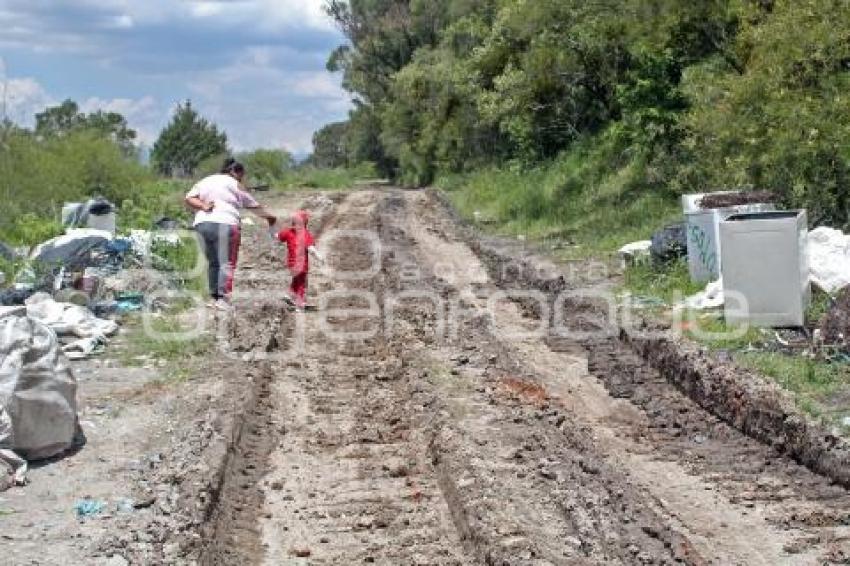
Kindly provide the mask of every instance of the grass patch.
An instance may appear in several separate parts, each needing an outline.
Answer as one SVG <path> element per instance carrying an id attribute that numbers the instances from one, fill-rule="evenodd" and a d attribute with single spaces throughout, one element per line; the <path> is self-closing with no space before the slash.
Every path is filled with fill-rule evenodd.
<path id="1" fill-rule="evenodd" d="M 328 169 L 305 166 L 289 170 L 279 179 L 273 182 L 273 186 L 279 190 L 310 188 L 317 189 L 340 190 L 354 188 L 358 182 L 377 179 L 378 175 L 373 165 L 366 163 L 353 168 L 342 168 Z"/>
<path id="2" fill-rule="evenodd" d="M 537 241 L 560 240 L 573 244 L 572 256 L 583 257 L 612 252 L 627 243 L 648 238 L 664 224 L 681 216 L 678 197 L 653 184 L 652 175 L 642 158 L 635 156 L 628 157 L 611 137 L 603 134 L 579 143 L 555 160 L 533 168 L 493 167 L 470 175 L 441 177 L 434 184 L 445 191 L 455 206 L 466 218 L 482 222 L 496 232 L 511 235 L 522 235 Z"/>
<path id="3" fill-rule="evenodd" d="M 215 340 L 211 334 L 206 333 L 195 336 L 190 335 L 193 328 L 181 323 L 177 315 L 166 315 L 152 319 L 147 329 L 140 318 L 131 319 L 124 325 L 129 331 L 125 338 L 121 352 L 116 352 L 122 364 L 131 367 L 140 367 L 151 361 L 182 362 L 189 358 L 206 355 L 213 349 Z"/>
<path id="4" fill-rule="evenodd" d="M 681 259 L 659 267 L 653 266 L 650 262 L 640 263 L 627 268 L 624 275 L 624 289 L 639 297 L 658 298 L 669 304 L 673 304 L 704 289 L 705 284 L 691 282 L 686 260 Z"/>
<path id="5" fill-rule="evenodd" d="M 850 406 L 845 403 L 843 407 L 835 401 L 841 398 L 850 399 L 850 364 L 834 363 L 798 356 L 767 352 L 740 352 L 735 355 L 736 361 L 743 366 L 756 371 L 771 378 L 788 391 L 792 393 L 799 408 L 814 417 L 823 419 L 834 424 L 830 417 L 848 413 Z"/>
<path id="6" fill-rule="evenodd" d="M 684 333 L 686 337 L 713 350 L 726 350 L 735 351 L 762 346 L 768 339 L 768 335 L 761 329 L 750 326 L 729 327 L 725 322 L 722 313 L 714 317 L 710 314 L 701 316 L 700 313 L 686 313 L 685 318 L 689 320 L 686 324 Z"/>
<path id="7" fill-rule="evenodd" d="M 167 273 L 180 289 L 203 295 L 208 292 L 207 285 L 207 278 L 205 266 L 206 261 L 199 246 L 197 238 L 193 233 L 185 233 L 180 235 L 180 244 L 173 245 L 163 241 L 156 241 L 152 244 L 151 251 L 154 267 Z M 183 303 L 184 307 L 180 311 L 192 307 L 195 303 L 187 298 Z"/>
<path id="8" fill-rule="evenodd" d="M 836 387 L 850 384 L 848 366 L 844 364 L 837 364 L 824 362 L 801 356 L 793 356 L 776 353 L 764 352 L 740 352 L 736 357 L 740 363 L 746 367 L 756 370 L 772 377 L 785 388 L 795 393 L 809 395 L 824 395 L 835 391 Z"/>
<path id="9" fill-rule="evenodd" d="M 721 314 L 713 317 L 696 317 L 684 333 L 686 337 L 711 349 L 729 351 L 736 363 L 742 367 L 752 370 L 772 380 L 792 394 L 798 409 L 829 424 L 835 424 L 841 416 L 850 415 L 850 365 L 807 356 L 800 353 L 796 354 L 767 350 L 775 341 L 774 330 L 751 327 L 732 328 L 726 325 Z M 817 313 L 818 307 L 813 307 Z"/>
<path id="10" fill-rule="evenodd" d="M 120 231 L 128 231 L 132 229 L 151 229 L 154 222 L 164 217 L 170 218 L 188 223 L 191 219 L 191 214 L 184 204 L 184 196 L 192 182 L 186 181 L 156 179 L 144 182 L 138 185 L 135 193 L 119 202 L 118 227 Z"/>

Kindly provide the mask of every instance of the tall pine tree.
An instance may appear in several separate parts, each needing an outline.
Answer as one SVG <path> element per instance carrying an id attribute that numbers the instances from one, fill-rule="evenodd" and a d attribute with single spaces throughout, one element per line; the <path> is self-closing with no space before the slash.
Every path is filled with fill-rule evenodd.
<path id="1" fill-rule="evenodd" d="M 178 105 L 170 123 L 163 129 L 153 147 L 151 157 L 153 164 L 160 173 L 171 176 L 191 176 L 202 161 L 213 156 L 227 153 L 227 135 L 214 124 L 199 115 L 188 99 L 184 104 Z"/>

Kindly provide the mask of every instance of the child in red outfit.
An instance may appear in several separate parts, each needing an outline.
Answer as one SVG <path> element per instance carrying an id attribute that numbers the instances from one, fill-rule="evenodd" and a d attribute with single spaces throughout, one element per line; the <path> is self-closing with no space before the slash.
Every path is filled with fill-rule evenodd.
<path id="1" fill-rule="evenodd" d="M 292 281 L 290 287 L 290 297 L 299 311 L 306 306 L 306 297 L 309 266 L 309 254 L 314 255 L 321 263 L 324 259 L 315 247 L 315 239 L 308 229 L 309 214 L 305 211 L 299 210 L 292 214 L 290 227 L 282 230 L 275 235 L 276 239 L 287 245 L 287 257 L 286 264 L 292 276 Z"/>

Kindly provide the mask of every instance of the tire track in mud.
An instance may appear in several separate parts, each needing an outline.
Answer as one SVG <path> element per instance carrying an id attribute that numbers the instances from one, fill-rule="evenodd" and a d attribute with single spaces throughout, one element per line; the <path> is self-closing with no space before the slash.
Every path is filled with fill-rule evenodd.
<path id="1" fill-rule="evenodd" d="M 645 563 L 650 564 L 703 563 L 699 554 L 659 508 L 598 453 L 589 430 L 555 402 L 546 391 L 527 376 L 528 370 L 512 345 L 499 338 L 498 321 L 490 319 L 488 298 L 496 292 L 467 248 L 449 241 L 441 230 L 440 221 L 425 206 L 420 194 L 406 195 L 394 214 L 403 230 L 412 259 L 429 275 L 424 287 L 436 288 L 441 296 L 451 299 L 457 333 L 441 344 L 430 344 L 420 353 L 426 365 L 443 364 L 447 373 L 442 380 L 431 378 L 430 394 L 442 400 L 447 413 L 430 448 L 461 531 L 469 538 L 482 564 L 572 564 Z"/>
<path id="2" fill-rule="evenodd" d="M 345 335 L 367 331 L 380 321 L 380 307 L 375 316 L 327 316 L 332 331 L 343 336 L 333 339 L 319 330 L 318 315 L 305 317 L 303 351 L 294 354 L 276 386 L 288 431 L 272 459 L 272 469 L 264 484 L 266 503 L 262 525 L 267 552 L 265 563 L 351 564 L 356 563 L 401 564 L 469 564 L 426 454 L 422 430 L 416 422 L 420 416 L 410 402 L 406 382 L 408 368 L 401 353 L 404 344 L 386 340 L 384 334 L 352 339 Z M 354 231 L 334 236 L 326 251 L 336 273 L 372 272 L 371 276 L 357 278 L 313 277 L 320 291 L 337 294 L 326 307 L 331 309 L 363 307 L 363 292 L 372 296 L 382 306 L 387 275 L 382 256 L 374 256 L 376 249 L 357 235 L 364 233 L 382 234 L 381 193 L 367 191 L 352 195 L 342 205 L 330 229 Z"/>
<path id="3" fill-rule="evenodd" d="M 276 299 L 281 283 L 251 283 L 262 295 L 238 310 L 230 345 L 254 360 L 258 370 L 241 437 L 230 459 L 218 503 L 206 529 L 204 564 L 623 564 L 730 564 L 839 563 L 846 559 L 848 493 L 705 413 L 613 336 L 588 342 L 554 337 L 515 337 L 509 331 L 534 327 L 536 310 L 506 301 L 491 303 L 503 266 L 479 260 L 460 238 L 449 214 L 427 193 L 390 190 L 356 192 L 321 216 L 333 272 L 312 275 L 311 289 L 334 297 L 323 312 L 291 316 Z M 569 301 L 565 319 L 583 328 L 600 324 L 594 305 Z M 366 271 L 375 264 L 374 249 L 356 234 L 375 233 L 381 243 L 380 268 L 354 280 L 339 276 L 339 272 Z M 366 307 L 369 301 L 351 291 L 373 296 L 377 312 L 353 316 L 333 315 L 332 309 Z M 332 330 L 348 333 L 376 328 L 380 331 L 361 340 L 330 336 Z M 258 245 L 249 263 L 269 260 Z M 354 230 L 355 235 L 329 237 L 332 230 Z"/>
<path id="4" fill-rule="evenodd" d="M 595 303 L 587 300 L 567 300 L 563 318 L 576 330 L 601 330 L 594 338 L 581 340 L 552 336 L 546 341 L 551 350 L 583 351 L 588 360 L 587 377 L 578 381 L 546 368 L 546 362 L 535 364 L 530 380 L 563 398 L 578 397 L 577 413 L 592 417 L 598 437 L 605 428 L 620 439 L 605 441 L 619 453 L 634 452 L 623 458 L 637 480 L 644 472 L 648 490 L 661 500 L 694 541 L 701 540 L 705 556 L 711 560 L 715 548 L 731 552 L 725 558 L 714 556 L 714 563 L 768 564 L 785 563 L 829 564 L 848 563 L 850 550 L 848 510 L 850 506 L 848 491 L 791 460 L 777 449 L 752 439 L 703 409 L 668 381 L 620 339 L 614 327 L 603 337 L 610 326 Z M 493 278 L 504 288 L 541 290 L 549 300 L 550 316 L 554 316 L 551 291 L 566 286 L 548 267 L 513 252 L 490 248 L 477 251 L 486 262 Z M 539 323 L 541 310 L 520 302 L 520 309 L 528 320 Z M 668 489 L 651 486 L 653 469 L 673 485 Z M 453 224 L 442 222 L 443 238 L 457 229 Z M 710 490 L 715 500 L 698 497 L 701 489 Z M 427 221 L 439 225 L 441 213 L 434 213 Z M 440 210 L 447 217 L 441 204 L 432 202 L 427 206 Z M 528 347 L 541 360 L 547 353 Z M 703 513 L 693 509 L 701 505 L 712 507 Z M 541 281 L 539 273 L 553 274 Z M 736 526 L 744 533 L 736 538 Z"/>
<path id="5" fill-rule="evenodd" d="M 257 519 L 265 497 L 259 486 L 269 471 L 270 458 L 285 430 L 278 415 L 278 408 L 273 395 L 273 385 L 279 368 L 273 359 L 276 353 L 288 347 L 295 332 L 295 321 L 282 300 L 284 290 L 281 286 L 280 271 L 273 266 L 281 263 L 279 255 L 268 243 L 264 231 L 253 230 L 246 234 L 245 257 L 239 267 L 244 271 L 234 295 L 234 310 L 217 318 L 218 341 L 221 354 L 241 363 L 248 363 L 257 369 L 250 374 L 251 384 L 247 399 L 233 426 L 233 439 L 223 460 L 218 485 L 214 486 L 205 521 L 200 530 L 199 565 L 214 565 L 256 563 L 265 555 Z M 335 202 L 328 200 L 309 199 L 302 207 L 312 209 L 317 232 L 333 218 Z"/>

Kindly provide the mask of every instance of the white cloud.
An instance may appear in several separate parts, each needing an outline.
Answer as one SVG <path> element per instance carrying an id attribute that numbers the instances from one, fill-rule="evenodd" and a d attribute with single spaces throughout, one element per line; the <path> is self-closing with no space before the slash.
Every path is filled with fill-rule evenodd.
<path id="1" fill-rule="evenodd" d="M 324 70 L 292 72 L 276 67 L 270 54 L 261 50 L 247 49 L 233 63 L 216 71 L 196 73 L 189 82 L 197 109 L 227 131 L 231 145 L 238 151 L 261 147 L 282 148 L 297 154 L 308 153 L 312 148 L 312 135 L 319 128 L 330 121 L 343 119 L 351 106 L 350 97 L 341 87 L 341 78 Z"/>
<path id="2" fill-rule="evenodd" d="M 261 21 L 271 25 L 278 25 L 282 24 L 296 26 L 307 26 L 315 29 L 328 30 L 333 29 L 334 24 L 324 11 L 324 0 L 259 0 L 251 3 L 256 5 L 255 10 L 267 18 Z"/>
<path id="3" fill-rule="evenodd" d="M 161 105 L 158 101 L 151 96 L 147 96 L 137 99 L 123 98 L 103 99 L 95 97 L 87 99 L 80 103 L 81 111 L 88 113 L 100 110 L 108 112 L 115 112 L 124 116 L 127 120 L 129 126 L 137 131 L 139 141 L 149 145 L 155 141 L 161 128 L 168 118 L 169 110 Z"/>
<path id="4" fill-rule="evenodd" d="M 130 29 L 134 27 L 134 20 L 130 15 L 124 14 L 109 17 L 106 22 L 105 27 L 109 29 Z"/>
<path id="5" fill-rule="evenodd" d="M 34 114 L 57 102 L 48 94 L 41 84 L 32 78 L 4 79 L 0 87 L 0 104 L 5 105 L 5 114 L 11 120 L 22 125 L 32 125 L 34 121 Z"/>
<path id="6" fill-rule="evenodd" d="M 292 87 L 293 91 L 301 96 L 326 99 L 347 99 L 347 96 L 340 86 L 339 78 L 327 72 L 308 72 L 294 74 L 294 81 Z"/>
<path id="7" fill-rule="evenodd" d="M 19 51 L 37 59 L 41 73 L 50 73 L 51 93 L 32 78 L 16 78 L 14 112 L 9 116 L 19 123 L 31 125 L 32 113 L 70 96 L 87 112 L 100 109 L 122 113 L 146 144 L 153 142 L 178 101 L 190 96 L 199 111 L 227 131 L 231 144 L 236 150 L 279 146 L 301 154 L 310 150 L 313 132 L 327 122 L 344 118 L 351 103 L 338 78 L 324 71 L 324 54 L 344 38 L 335 30 L 333 23 L 323 10 L 324 0 L 77 0 L 55 4 L 38 0 L 0 0 L 0 50 L 8 49 L 9 57 Z M 75 80 L 64 80 L 69 60 L 85 62 Z M 34 72 L 16 68 L 15 73 L 30 75 Z M 92 72 L 92 65 L 98 65 L 103 72 Z"/>

